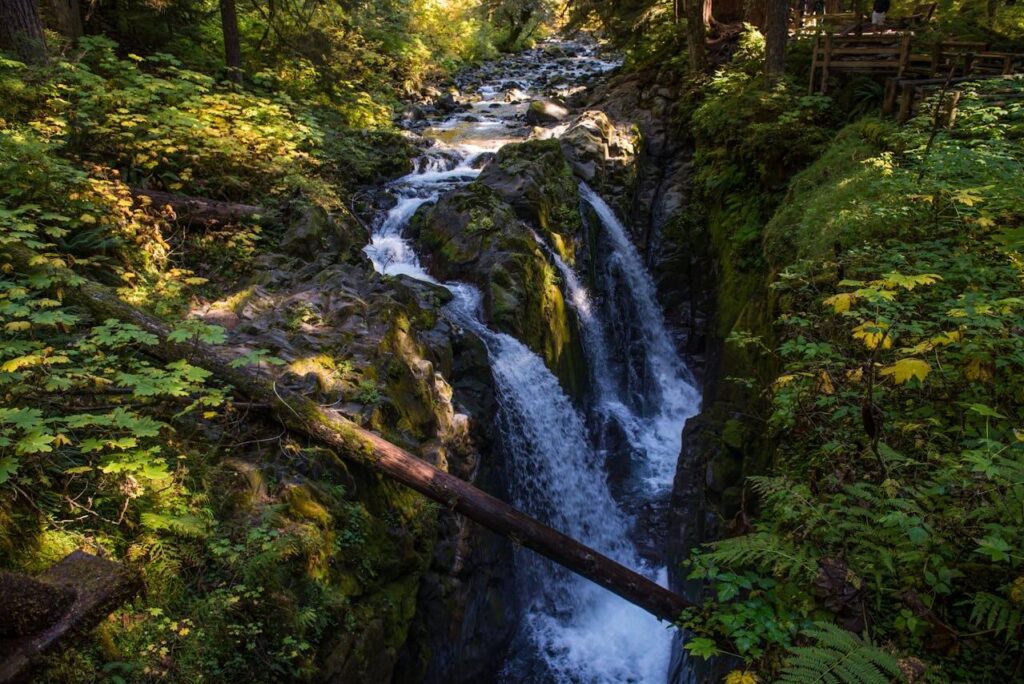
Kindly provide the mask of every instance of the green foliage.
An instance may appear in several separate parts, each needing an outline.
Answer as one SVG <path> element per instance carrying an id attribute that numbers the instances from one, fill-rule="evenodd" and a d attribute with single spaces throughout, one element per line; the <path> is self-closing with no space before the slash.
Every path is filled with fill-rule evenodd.
<path id="1" fill-rule="evenodd" d="M 818 631 L 811 651 L 801 647 L 797 633 L 808 624 L 834 619 L 842 595 L 856 595 L 848 609 L 865 615 L 874 639 L 889 651 L 922 658 L 935 682 L 1010 678 L 1020 654 L 1024 575 L 1024 432 L 1024 359 L 1023 262 L 1013 236 L 1024 220 L 1024 154 L 1014 137 L 1024 112 L 1014 99 L 998 104 L 985 95 L 991 84 L 968 85 L 960 104 L 962 118 L 952 130 L 941 130 L 928 147 L 932 121 L 922 116 L 901 129 L 867 118 L 846 128 L 817 162 L 793 179 L 784 203 L 766 227 L 763 253 L 773 272 L 770 295 L 780 315 L 771 336 L 734 335 L 747 351 L 769 357 L 776 371 L 765 388 L 767 426 L 776 443 L 772 476 L 748 479 L 747 495 L 760 509 L 750 532 L 700 550 L 691 564 L 693 578 L 706 580 L 715 594 L 686 624 L 703 638 L 718 637 L 763 672 L 776 672 L 788 663 L 782 680 L 833 681 L 820 675 L 824 668 L 840 681 L 888 681 L 894 670 L 871 658 L 890 658 L 877 649 L 843 661 L 845 655 L 867 647 L 853 635 Z M 839 558 L 847 569 L 844 594 L 827 580 L 823 568 Z M 949 630 L 961 636 L 958 648 L 938 646 Z"/>
<path id="2" fill-rule="evenodd" d="M 837 682 L 841 684 L 887 684 L 899 671 L 896 660 L 892 655 L 865 642 L 855 635 L 829 623 L 819 623 L 805 630 L 806 635 L 815 640 L 814 646 L 794 648 L 778 681 L 787 684 L 803 684 L 813 682 Z"/>
<path id="3" fill-rule="evenodd" d="M 216 5 L 185 0 L 154 4 L 129 1 L 117 6 L 99 2 L 93 15 L 103 26 L 42 68 L 0 60 L 0 567 L 38 574 L 78 547 L 103 554 L 143 571 L 147 589 L 86 640 L 37 667 L 39 681 L 314 681 L 323 651 L 339 640 L 357 661 L 402 644 L 430 548 L 434 510 L 408 493 L 341 466 L 336 454 L 294 443 L 230 401 L 230 393 L 188 360 L 155 361 L 155 336 L 131 324 L 93 319 L 67 296 L 83 276 L 111 285 L 122 298 L 170 322 L 170 342 L 222 344 L 226 330 L 185 317 L 200 295 L 222 297 L 241 282 L 258 258 L 309 205 L 345 218 L 353 188 L 404 172 L 412 151 L 390 122 L 397 95 L 412 92 L 464 62 L 490 53 L 491 29 L 472 3 L 377 3 L 349 14 L 341 5 L 314 4 L 310 25 L 281 7 L 264 51 L 256 48 L 254 15 L 267 6 L 240 4 L 249 78 L 244 87 L 220 82 Z M 242 225 L 187 226 L 163 206 L 146 207 L 132 195 L 135 187 L 262 205 L 267 214 Z M 237 365 L 281 365 L 265 349 L 238 356 Z M 282 46 L 295 35 L 306 35 L 309 51 L 297 58 Z M 370 381 L 355 392 L 366 404 L 380 402 L 379 387 Z M 28 267 L 11 258 L 10 250 L 26 248 L 41 255 Z M 143 19 L 136 33 L 114 25 L 129 17 Z M 295 327 L 314 321 L 310 311 L 294 310 Z M 153 17 L 172 26 L 156 38 Z M 375 626 L 375 643 L 363 641 L 368 623 Z M 348 362 L 338 364 L 338 374 L 355 374 Z M 358 494 L 327 482 L 354 484 Z M 104 34 L 123 38 L 120 48 Z"/>

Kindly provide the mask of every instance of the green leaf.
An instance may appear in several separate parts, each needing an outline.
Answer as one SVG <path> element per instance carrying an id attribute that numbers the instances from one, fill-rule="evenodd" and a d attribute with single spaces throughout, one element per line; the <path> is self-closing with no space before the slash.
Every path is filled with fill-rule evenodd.
<path id="1" fill-rule="evenodd" d="M 689 640 L 684 646 L 685 650 L 692 655 L 706 659 L 713 657 L 721 653 L 712 639 L 697 637 Z"/>
<path id="2" fill-rule="evenodd" d="M 1011 545 L 996 533 L 992 532 L 983 539 L 976 539 L 979 545 L 977 552 L 987 556 L 994 562 L 999 562 L 1010 559 Z"/>
<path id="3" fill-rule="evenodd" d="M 17 471 L 20 464 L 19 460 L 13 456 L 8 456 L 0 458 L 0 484 L 3 484 L 9 480 Z"/>
<path id="4" fill-rule="evenodd" d="M 22 454 L 27 454 L 51 452 L 53 450 L 50 444 L 56 439 L 55 435 L 32 431 L 16 443 L 16 452 Z"/>

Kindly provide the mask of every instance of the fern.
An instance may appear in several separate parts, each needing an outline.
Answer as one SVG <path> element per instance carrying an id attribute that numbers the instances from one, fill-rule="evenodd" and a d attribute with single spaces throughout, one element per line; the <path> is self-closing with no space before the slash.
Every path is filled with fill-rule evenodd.
<path id="1" fill-rule="evenodd" d="M 1001 597 L 984 592 L 979 592 L 974 598 L 970 620 L 972 625 L 977 628 L 983 628 L 997 636 L 1002 635 L 1008 642 L 1015 636 L 1018 630 L 1024 622 L 1024 608 L 1014 605 L 1009 601 Z"/>
<path id="2" fill-rule="evenodd" d="M 816 562 L 803 550 L 788 543 L 773 533 L 761 531 L 719 541 L 710 545 L 711 550 L 704 555 L 717 563 L 726 567 L 753 566 L 777 576 L 795 577 L 816 572 Z"/>
<path id="3" fill-rule="evenodd" d="M 863 640 L 856 635 L 829 623 L 816 623 L 804 632 L 816 641 L 815 646 L 791 648 L 789 652 L 791 656 L 778 681 L 784 684 L 826 683 L 831 684 L 888 684 L 900 671 L 895 657 Z"/>

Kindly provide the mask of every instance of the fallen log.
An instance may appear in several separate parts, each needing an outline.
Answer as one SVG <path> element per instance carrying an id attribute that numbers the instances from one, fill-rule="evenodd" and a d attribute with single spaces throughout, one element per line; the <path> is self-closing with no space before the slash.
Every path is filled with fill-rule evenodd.
<path id="1" fill-rule="evenodd" d="M 360 463 L 436 501 L 520 545 L 530 549 L 609 590 L 663 620 L 673 621 L 693 603 L 638 573 L 546 525 L 466 482 L 435 467 L 373 433 L 360 427 L 337 412 L 323 407 L 298 393 L 276 385 L 273 377 L 256 367 L 231 367 L 230 359 L 213 347 L 196 341 L 180 343 L 168 339 L 169 328 L 161 321 L 124 302 L 110 288 L 76 276 L 66 291 L 67 298 L 90 310 L 101 320 L 111 318 L 134 324 L 158 337 L 161 342 L 150 349 L 151 353 L 168 361 L 185 358 L 227 383 L 252 403 L 268 405 L 276 419 L 287 428 L 304 433 L 339 451 L 342 457 Z M 10 254 L 15 266 L 22 269 L 48 262 L 46 258 L 18 245 L 12 244 L 0 249 Z M 51 258 L 48 268 L 67 272 L 63 265 L 54 265 Z"/>
<path id="2" fill-rule="evenodd" d="M 159 191 L 140 189 L 133 189 L 132 194 L 136 199 L 145 198 L 153 208 L 161 210 L 168 205 L 173 212 L 173 219 L 181 222 L 209 224 L 216 223 L 223 224 L 236 223 L 257 218 L 267 211 L 259 206 L 208 199 Z"/>
<path id="3" fill-rule="evenodd" d="M 0 684 L 19 681 L 31 675 L 31 667 L 35 659 L 57 648 L 69 645 L 73 638 L 89 631 L 119 605 L 132 598 L 141 588 L 141 576 L 117 563 L 76 550 L 38 577 L 32 578 L 12 573 L 0 573 L 0 614 L 5 622 L 0 640 Z"/>

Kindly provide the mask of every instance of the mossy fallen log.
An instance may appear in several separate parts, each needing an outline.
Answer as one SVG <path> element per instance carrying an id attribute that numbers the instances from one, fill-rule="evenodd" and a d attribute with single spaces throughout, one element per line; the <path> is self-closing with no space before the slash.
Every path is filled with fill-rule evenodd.
<path id="1" fill-rule="evenodd" d="M 546 525 L 466 482 L 437 468 L 352 422 L 336 411 L 323 407 L 300 394 L 277 385 L 269 374 L 255 367 L 233 367 L 229 356 L 214 347 L 198 342 L 174 342 L 167 337 L 170 331 L 165 323 L 122 301 L 111 289 L 89 280 L 76 276 L 62 279 L 74 284 L 66 288 L 65 297 L 90 311 L 101 320 L 113 318 L 136 325 L 159 338 L 161 343 L 151 348 L 152 354 L 169 361 L 184 359 L 209 371 L 251 402 L 269 406 L 275 418 L 287 428 L 304 433 L 339 451 L 342 457 L 356 461 L 404 485 L 590 580 L 664 620 L 676 620 L 684 609 L 693 606 L 691 602 L 638 573 Z M 13 265 L 20 270 L 44 268 L 66 271 L 59 259 L 43 257 L 17 245 L 6 245 L 0 252 L 10 255 Z"/>
<path id="2" fill-rule="evenodd" d="M 142 584 L 138 574 L 117 563 L 76 550 L 37 578 L 4 572 L 0 574 L 0 621 L 3 625 L 0 641 L 0 684 L 22 681 L 30 676 L 32 663 L 37 658 L 59 647 L 66 647 L 78 636 L 92 629 L 114 609 L 137 594 Z"/>
<path id="3" fill-rule="evenodd" d="M 153 209 L 160 210 L 168 206 L 173 210 L 175 220 L 186 223 L 212 224 L 216 223 L 223 224 L 238 223 L 245 220 L 253 220 L 267 213 L 263 207 L 170 193 L 166 192 L 140 189 L 135 189 L 131 192 L 137 199 L 145 198 Z"/>

